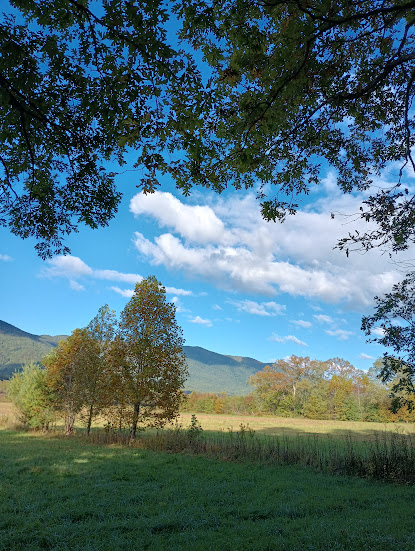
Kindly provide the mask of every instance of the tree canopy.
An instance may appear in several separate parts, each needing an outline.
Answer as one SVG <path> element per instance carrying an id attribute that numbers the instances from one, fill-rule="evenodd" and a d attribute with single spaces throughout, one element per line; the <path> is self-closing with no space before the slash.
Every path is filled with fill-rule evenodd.
<path id="1" fill-rule="evenodd" d="M 105 162 L 114 158 L 122 163 L 128 147 L 137 151 L 136 167 L 144 170 L 139 184 L 147 193 L 155 190 L 163 173 L 170 173 L 185 194 L 195 185 L 207 186 L 219 192 L 231 184 L 238 189 L 262 185 L 259 195 L 265 219 L 281 219 L 298 208 L 298 197 L 320 181 L 322 162 L 334 168 L 342 191 L 369 190 L 373 179 L 388 163 L 397 162 L 401 175 L 385 189 L 369 191 L 361 209 L 360 217 L 377 225 L 363 234 L 352 233 L 339 243 L 346 250 L 355 245 L 366 250 L 380 244 L 401 251 L 414 239 L 414 196 L 401 179 L 405 167 L 413 171 L 415 165 L 412 156 L 414 121 L 412 105 L 415 87 L 414 0 L 319 1 L 289 0 L 177 0 L 167 3 L 160 0 L 101 2 L 82 0 L 14 0 L 0 23 L 0 218 L 16 235 L 37 237 L 40 256 L 67 251 L 63 237 L 83 223 L 93 227 L 107 224 L 115 212 L 120 199 L 112 174 L 105 170 Z M 194 63 L 196 50 L 203 52 L 203 62 Z"/>
<path id="2" fill-rule="evenodd" d="M 407 401 L 405 397 L 409 396 L 409 403 L 413 404 L 413 394 L 415 390 L 415 273 L 407 275 L 402 281 L 392 287 L 391 292 L 382 297 L 375 297 L 375 311 L 372 315 L 362 317 L 362 328 L 370 340 L 378 343 L 387 348 L 395 350 L 395 356 L 388 352 L 384 354 L 382 365 L 379 374 L 383 381 L 393 381 L 392 390 L 397 399 L 397 404 Z"/>
<path id="3" fill-rule="evenodd" d="M 15 0 L 10 2 L 9 11 L 1 16 L 0 27 L 0 223 L 9 226 L 12 232 L 24 238 L 34 236 L 38 242 L 36 247 L 41 257 L 68 250 L 62 239 L 82 223 L 94 228 L 107 224 L 114 214 L 121 197 L 114 184 L 114 175 L 105 168 L 105 161 L 116 160 L 121 164 L 127 144 L 138 148 L 137 165 L 145 171 L 141 182 L 145 190 L 152 186 L 157 160 L 148 152 L 161 151 L 177 109 L 186 102 L 186 91 L 192 89 L 192 82 L 198 76 L 185 54 L 170 47 L 166 38 L 167 6 L 160 0 L 101 2 L 94 3 L 83 0 Z"/>
<path id="4" fill-rule="evenodd" d="M 187 368 L 183 348 L 184 341 L 181 329 L 176 322 L 174 305 L 166 300 L 165 289 L 153 275 L 136 284 L 134 294 L 121 313 L 118 338 L 114 341 L 114 366 L 117 383 L 118 404 L 131 409 L 131 437 L 135 438 L 138 424 L 161 426 L 176 416 L 182 399 L 181 389 L 187 376 Z"/>
<path id="5" fill-rule="evenodd" d="M 340 243 L 344 249 L 355 243 L 367 250 L 376 245 L 389 245 L 394 250 L 404 249 L 414 238 L 414 199 L 401 180 L 403 168 L 415 169 L 412 155 L 414 122 L 412 105 L 415 88 L 415 53 L 414 46 L 415 2 L 401 0 L 352 2 L 348 1 L 258 0 L 200 1 L 183 0 L 177 10 L 184 19 L 183 34 L 195 48 L 202 50 L 213 71 L 209 86 L 211 103 L 198 144 L 200 181 L 214 179 L 219 190 L 231 182 L 241 187 L 250 187 L 255 181 L 277 185 L 268 198 L 264 187 L 262 211 L 266 219 L 282 219 L 297 208 L 297 195 L 309 192 L 311 185 L 319 183 L 321 163 L 326 163 L 336 171 L 340 188 L 345 192 L 369 189 L 375 176 L 390 162 L 399 162 L 400 176 L 388 189 L 370 191 L 361 208 L 361 218 L 377 222 L 376 228 L 363 235 L 353 233 Z M 191 165 L 185 163 L 181 179 L 193 181 Z"/>

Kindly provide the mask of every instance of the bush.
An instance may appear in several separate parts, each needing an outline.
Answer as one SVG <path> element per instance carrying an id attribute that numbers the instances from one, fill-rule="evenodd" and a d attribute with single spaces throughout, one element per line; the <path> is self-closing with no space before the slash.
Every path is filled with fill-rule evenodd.
<path id="1" fill-rule="evenodd" d="M 18 414 L 18 419 L 23 425 L 26 428 L 48 430 L 50 424 L 54 418 L 54 412 L 52 406 L 52 397 L 50 392 L 46 383 L 46 372 L 39 365 L 33 364 L 23 365 L 22 371 L 14 373 L 9 382 L 8 389 L 8 395 L 16 407 Z"/>

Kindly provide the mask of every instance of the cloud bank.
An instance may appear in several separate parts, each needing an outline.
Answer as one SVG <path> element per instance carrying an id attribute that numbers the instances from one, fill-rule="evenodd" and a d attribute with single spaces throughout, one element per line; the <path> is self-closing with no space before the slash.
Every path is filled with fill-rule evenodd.
<path id="1" fill-rule="evenodd" d="M 274 296 L 281 292 L 334 304 L 343 304 L 350 308 L 359 309 L 372 303 L 373 296 L 388 291 L 401 276 L 395 266 L 376 249 L 363 256 L 355 253 L 349 257 L 334 248 L 338 240 L 354 228 L 362 226 L 363 222 L 357 221 L 350 229 L 348 217 L 336 216 L 333 220 L 332 211 L 348 213 L 357 212 L 362 198 L 333 193 L 332 198 L 319 199 L 282 224 L 265 222 L 261 216 L 254 195 L 245 194 L 243 198 L 232 196 L 226 199 L 215 197 L 209 204 L 187 205 L 169 193 L 158 191 L 150 195 L 136 194 L 130 203 L 130 210 L 136 216 L 147 216 L 156 221 L 161 231 L 151 239 L 137 231 L 132 240 L 137 251 L 151 263 L 207 280 L 218 287 L 229 290 Z M 261 315 L 271 315 L 265 306 Z"/>

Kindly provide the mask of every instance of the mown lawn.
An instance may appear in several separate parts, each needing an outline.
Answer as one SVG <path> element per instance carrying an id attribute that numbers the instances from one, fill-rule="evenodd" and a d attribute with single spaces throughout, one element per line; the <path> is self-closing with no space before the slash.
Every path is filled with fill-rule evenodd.
<path id="1" fill-rule="evenodd" d="M 415 551 L 415 488 L 317 473 L 307 468 L 224 462 L 200 456 L 176 455 L 133 448 L 90 444 L 79 438 L 37 435 L 3 430 L 0 435 L 0 549 L 5 551 L 38 550 L 119 550 L 184 551 L 213 550 L 217 551 L 260 550 L 342 550 Z"/>

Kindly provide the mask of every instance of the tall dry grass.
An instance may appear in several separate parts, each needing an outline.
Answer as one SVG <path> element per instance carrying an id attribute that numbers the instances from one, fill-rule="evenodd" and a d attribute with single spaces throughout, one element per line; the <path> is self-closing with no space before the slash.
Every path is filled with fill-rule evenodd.
<path id="1" fill-rule="evenodd" d="M 224 461 L 245 461 L 276 465 L 302 465 L 327 473 L 355 476 L 398 483 L 415 483 L 415 436 L 391 432 L 375 433 L 372 439 L 364 442 L 356 440 L 350 435 L 343 439 L 335 438 L 329 435 L 287 436 L 269 436 L 258 434 L 248 425 L 241 424 L 238 431 L 205 433 L 194 416 L 189 427 L 185 428 L 179 425 L 174 428 L 155 431 L 144 432 L 134 440 L 130 440 L 128 433 L 110 430 L 106 431 L 99 430 L 92 433 L 90 439 L 93 443 L 127 445 L 138 448 L 156 451 L 202 455 Z"/>

